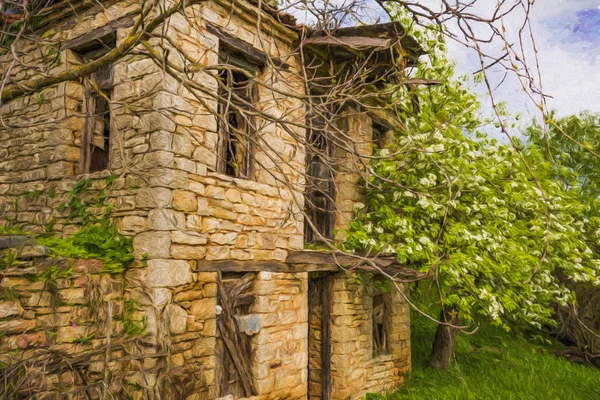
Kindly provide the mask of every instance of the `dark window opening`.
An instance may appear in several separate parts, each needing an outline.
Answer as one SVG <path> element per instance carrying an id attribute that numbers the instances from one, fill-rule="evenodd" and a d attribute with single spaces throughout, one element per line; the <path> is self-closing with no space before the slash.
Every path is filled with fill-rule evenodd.
<path id="1" fill-rule="evenodd" d="M 373 356 L 376 356 L 389 353 L 387 329 L 387 306 L 383 292 L 373 295 L 372 329 L 373 345 Z"/>
<path id="2" fill-rule="evenodd" d="M 313 118 L 312 127 L 307 134 L 307 140 L 306 153 L 308 182 L 305 194 L 305 209 L 308 219 L 315 226 L 317 233 L 311 226 L 309 222 L 305 220 L 304 229 L 305 241 L 309 243 L 319 241 L 319 233 L 324 238 L 329 239 L 333 238 L 335 219 L 334 206 L 335 190 L 332 160 L 333 156 L 333 147 L 325 132 L 325 121 L 321 118 Z"/>
<path id="3" fill-rule="evenodd" d="M 219 55 L 221 63 L 232 66 L 234 68 L 222 70 L 219 75 L 221 83 L 219 88 L 218 127 L 219 136 L 217 164 L 217 171 L 234 177 L 245 178 L 251 178 L 253 171 L 252 159 L 253 153 L 256 127 L 253 107 L 256 103 L 257 89 L 251 77 L 256 76 L 258 72 L 258 66 L 250 63 L 240 54 L 229 50 L 226 46 L 222 46 Z M 246 73 L 239 70 L 241 67 Z"/>
<path id="4" fill-rule="evenodd" d="M 373 121 L 372 126 L 372 142 L 374 146 L 378 149 L 380 149 L 384 147 L 385 136 L 387 131 L 387 129 L 383 126 L 375 121 Z"/>
<path id="5" fill-rule="evenodd" d="M 80 173 L 101 171 L 109 168 L 112 126 L 111 117 L 111 104 L 113 84 L 113 69 L 111 63 L 88 76 L 84 81 L 84 105 L 83 109 L 85 116 L 84 128 L 81 143 L 82 154 L 80 164 Z M 107 53 L 115 47 L 115 32 L 104 37 L 85 44 L 74 50 L 76 54 L 80 54 L 83 64 L 96 59 Z"/>
<path id="6" fill-rule="evenodd" d="M 94 109 L 94 120 L 93 141 L 90 146 L 91 158 L 89 172 L 100 171 L 108 168 L 109 162 L 110 140 L 111 136 L 110 127 L 111 123 L 110 118 L 110 104 L 105 97 L 98 95 L 94 95 L 95 108 Z M 104 90 L 103 92 L 110 100 L 112 91 Z"/>

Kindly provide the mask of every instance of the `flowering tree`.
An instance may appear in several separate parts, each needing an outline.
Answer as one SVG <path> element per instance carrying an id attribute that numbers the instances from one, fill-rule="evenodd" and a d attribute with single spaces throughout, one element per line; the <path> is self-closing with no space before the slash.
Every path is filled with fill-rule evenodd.
<path id="1" fill-rule="evenodd" d="M 588 206 L 581 202 L 577 192 L 564 187 L 548 173 L 550 166 L 537 147 L 532 145 L 525 152 L 518 147 L 500 145 L 476 130 L 479 125 L 477 100 L 464 86 L 464 80 L 454 80 L 452 66 L 445 58 L 443 48 L 429 49 L 430 62 L 420 66 L 417 76 L 432 79 L 442 79 L 443 85 L 414 89 L 411 96 L 405 96 L 405 126 L 385 148 L 378 150 L 371 166 L 371 176 L 366 182 L 366 201 L 349 229 L 344 246 L 371 254 L 394 253 L 400 262 L 422 272 L 436 284 L 442 309 L 431 360 L 433 366 L 444 369 L 449 365 L 456 330 L 485 320 L 508 329 L 513 324 L 525 324 L 539 328 L 544 324 L 552 324 L 553 303 L 567 304 L 574 296 L 558 275 L 573 281 L 585 281 L 600 285 L 600 263 L 583 235 L 592 231 L 596 242 L 600 237 L 597 218 L 587 218 Z M 425 43 L 440 43 L 435 31 L 415 32 Z"/>

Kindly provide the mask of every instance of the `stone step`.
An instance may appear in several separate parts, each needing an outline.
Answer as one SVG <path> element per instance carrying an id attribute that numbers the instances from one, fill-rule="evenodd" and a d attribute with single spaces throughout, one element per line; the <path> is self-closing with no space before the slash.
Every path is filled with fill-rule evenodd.
<path id="1" fill-rule="evenodd" d="M 11 248 L 17 248 L 29 244 L 33 244 L 36 242 L 28 236 L 24 235 L 0 235 L 0 250 Z"/>

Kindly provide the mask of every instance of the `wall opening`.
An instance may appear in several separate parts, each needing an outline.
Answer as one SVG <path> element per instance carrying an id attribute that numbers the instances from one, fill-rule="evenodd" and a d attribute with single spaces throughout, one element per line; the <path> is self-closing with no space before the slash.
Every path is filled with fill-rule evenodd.
<path id="1" fill-rule="evenodd" d="M 255 116 L 256 112 L 252 109 L 256 106 L 257 98 L 257 87 L 254 81 L 253 77 L 258 75 L 260 67 L 247 61 L 243 54 L 237 52 L 227 46 L 221 45 L 219 49 L 219 55 L 220 63 L 230 66 L 219 73 L 220 82 L 219 89 L 218 124 L 219 140 L 217 152 L 217 171 L 232 176 L 242 178 L 251 178 L 253 171 L 252 158 L 253 154 L 256 128 Z"/>
<path id="2" fill-rule="evenodd" d="M 325 400 L 329 399 L 331 391 L 330 365 L 331 351 L 330 345 L 331 319 L 331 280 L 328 275 L 322 275 L 315 273 L 309 277 L 308 294 L 308 322 L 309 326 L 308 345 L 308 400 Z"/>
<path id="3" fill-rule="evenodd" d="M 216 360 L 215 375 L 216 397 L 222 397 L 230 395 L 235 398 L 252 396 L 257 394 L 255 389 L 254 382 L 251 372 L 251 339 L 250 335 L 259 332 L 256 328 L 257 323 L 249 313 L 251 306 L 254 302 L 254 296 L 251 290 L 255 275 L 254 273 L 219 273 L 218 285 L 217 302 L 219 309 L 217 313 L 217 342 L 215 350 Z"/>
<path id="4" fill-rule="evenodd" d="M 309 243 L 320 241 L 319 233 L 324 239 L 333 239 L 334 235 L 335 215 L 334 201 L 335 197 L 335 190 L 333 164 L 333 146 L 325 131 L 325 122 L 322 117 L 312 119 L 309 124 L 312 128 L 307 131 L 306 163 L 308 185 L 305 192 L 305 211 L 310 221 L 315 226 L 316 230 L 306 221 L 304 225 L 304 233 L 305 241 Z"/>
<path id="5" fill-rule="evenodd" d="M 389 304 L 388 294 L 376 289 L 372 299 L 372 356 L 375 357 L 390 353 L 390 349 L 388 335 L 388 324 Z"/>
<path id="6" fill-rule="evenodd" d="M 113 87 L 113 64 L 108 64 L 92 74 L 84 80 L 83 97 L 83 110 L 85 118 L 81 141 L 81 154 L 79 172 L 83 173 L 101 171 L 109 168 L 110 162 L 110 148 L 114 130 L 111 118 L 111 107 Z M 116 42 L 116 33 L 113 32 L 105 36 L 91 41 L 72 50 L 81 57 L 82 62 L 86 63 L 99 58 L 115 48 Z"/>

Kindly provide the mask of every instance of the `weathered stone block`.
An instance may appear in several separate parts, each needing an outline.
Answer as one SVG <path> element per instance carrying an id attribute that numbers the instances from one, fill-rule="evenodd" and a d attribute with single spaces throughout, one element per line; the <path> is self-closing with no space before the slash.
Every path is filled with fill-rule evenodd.
<path id="1" fill-rule="evenodd" d="M 181 259 L 192 260 L 203 259 L 205 256 L 207 251 L 206 247 L 199 245 L 193 246 L 174 244 L 171 247 L 171 256 L 176 259 Z"/>
<path id="2" fill-rule="evenodd" d="M 208 241 L 206 235 L 198 234 L 200 233 L 191 232 L 171 231 L 171 239 L 172 243 L 184 244 L 193 245 L 205 245 Z M 187 222 L 185 226 L 188 226 Z"/>
<path id="3" fill-rule="evenodd" d="M 236 238 L 238 234 L 234 232 L 230 233 L 218 233 L 211 235 L 210 239 L 211 243 L 214 243 L 224 245 L 232 245 L 236 243 Z"/>
<path id="4" fill-rule="evenodd" d="M 50 164 L 47 168 L 47 179 L 61 179 L 65 177 L 72 176 L 74 175 L 75 167 L 73 163 L 65 161 L 61 161 L 54 163 Z"/>
<path id="5" fill-rule="evenodd" d="M 187 326 L 187 318 L 188 316 L 186 311 L 177 305 L 173 304 L 169 304 L 166 309 L 166 315 L 168 319 L 169 329 L 171 333 L 176 334 L 181 334 L 185 333 Z"/>
<path id="6" fill-rule="evenodd" d="M 80 339 L 86 338 L 90 333 L 90 328 L 85 326 L 67 326 L 65 327 L 59 327 L 57 331 L 56 342 L 59 343 L 72 343 Z"/>
<path id="7" fill-rule="evenodd" d="M 229 258 L 230 248 L 229 246 L 217 245 L 219 246 L 208 246 L 207 248 L 207 252 L 205 258 L 207 260 L 222 260 L 227 259 Z"/>
<path id="8" fill-rule="evenodd" d="M 6 321 L 0 321 L 0 332 L 4 331 L 5 332 L 10 334 L 21 333 L 31 330 L 35 328 L 39 325 L 38 321 L 32 320 L 10 320 Z"/>
<path id="9" fill-rule="evenodd" d="M 220 187 L 214 186 L 207 186 L 205 190 L 205 196 L 211 198 L 220 200 L 225 199 L 225 196 L 224 189 Z"/>
<path id="10" fill-rule="evenodd" d="M 146 218 L 138 216 L 125 216 L 121 221 L 121 228 L 123 231 L 136 232 L 142 232 L 148 228 L 148 224 Z"/>
<path id="11" fill-rule="evenodd" d="M 156 230 L 185 230 L 185 214 L 173 210 L 167 209 L 154 209 L 149 211 L 148 218 L 148 225 L 149 229 Z"/>
<path id="12" fill-rule="evenodd" d="M 20 315 L 23 313 L 23 309 L 19 301 L 0 301 L 0 318 L 5 318 Z"/>
<path id="13" fill-rule="evenodd" d="M 186 220 L 186 229 L 189 231 L 198 232 L 202 232 L 202 225 L 203 219 L 201 216 L 194 214 L 190 215 L 187 215 Z"/>
<path id="14" fill-rule="evenodd" d="M 198 182 L 191 180 L 190 179 L 189 186 L 189 190 L 190 190 L 195 193 L 202 196 L 205 194 L 205 186 L 202 184 Z"/>
<path id="15" fill-rule="evenodd" d="M 74 288 L 72 289 L 68 289 L 60 290 L 58 293 L 60 301 L 69 304 L 77 304 L 82 305 L 87 303 L 87 299 L 85 293 L 85 289 L 81 288 Z"/>
<path id="16" fill-rule="evenodd" d="M 139 258 L 146 255 L 150 258 L 167 258 L 170 256 L 171 234 L 167 231 L 150 231 L 137 234 L 133 239 L 134 255 Z"/>
<path id="17" fill-rule="evenodd" d="M 215 232 L 220 228 L 221 223 L 218 219 L 214 218 L 204 218 L 202 222 L 202 231 L 206 233 L 210 233 Z"/>
<path id="18" fill-rule="evenodd" d="M 196 320 L 201 321 L 216 317 L 216 298 L 208 298 L 204 299 L 192 301 L 191 306 L 189 310 L 190 314 L 194 316 Z"/>
<path id="19" fill-rule="evenodd" d="M 169 260 L 157 259 L 155 260 L 149 260 L 146 273 L 146 284 L 150 287 L 167 287 L 184 285 L 193 281 L 193 275 L 191 266 L 187 261 L 179 260 Z"/>
<path id="20" fill-rule="evenodd" d="M 188 173 L 183 171 L 171 169 L 161 168 L 156 168 L 151 171 L 150 178 L 149 182 L 151 186 L 162 186 L 172 188 L 179 188 L 183 189 L 187 188 L 188 184 Z"/>
<path id="21" fill-rule="evenodd" d="M 170 189 L 161 187 L 154 187 L 152 188 L 140 188 L 137 193 L 135 201 L 136 201 L 136 206 L 142 208 L 165 208 L 171 205 L 172 198 L 172 194 Z"/>
<path id="22" fill-rule="evenodd" d="M 173 193 L 173 208 L 177 210 L 191 212 L 196 211 L 198 205 L 195 193 L 181 190 L 175 190 Z"/>

